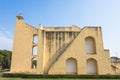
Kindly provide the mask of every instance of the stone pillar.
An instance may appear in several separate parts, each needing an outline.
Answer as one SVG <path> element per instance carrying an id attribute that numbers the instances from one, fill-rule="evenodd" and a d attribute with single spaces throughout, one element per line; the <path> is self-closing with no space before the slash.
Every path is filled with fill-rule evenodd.
<path id="1" fill-rule="evenodd" d="M 44 74 L 44 31 L 41 24 L 39 26 L 38 39 L 38 53 L 37 60 L 38 58 L 37 67 L 37 73 Z"/>

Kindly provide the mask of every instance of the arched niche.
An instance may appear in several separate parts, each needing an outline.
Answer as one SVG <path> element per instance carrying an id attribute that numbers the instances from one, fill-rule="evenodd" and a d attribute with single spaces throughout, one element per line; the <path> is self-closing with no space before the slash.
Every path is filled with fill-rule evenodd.
<path id="1" fill-rule="evenodd" d="M 72 58 L 70 58 L 66 60 L 66 73 L 69 74 L 77 74 L 77 63 L 76 59 Z"/>
<path id="2" fill-rule="evenodd" d="M 87 74 L 98 74 L 98 72 L 97 61 L 94 59 L 91 58 L 87 60 Z"/>
<path id="3" fill-rule="evenodd" d="M 33 36 L 33 43 L 38 43 L 38 35 L 36 34 L 34 35 Z"/>
<path id="4" fill-rule="evenodd" d="M 38 53 L 38 47 L 37 46 L 33 46 L 32 54 L 35 55 L 39 54 Z"/>
<path id="5" fill-rule="evenodd" d="M 32 58 L 31 64 L 32 62 L 31 67 L 32 69 L 36 69 L 37 67 L 37 58 Z"/>
<path id="6" fill-rule="evenodd" d="M 85 40 L 85 49 L 87 54 L 96 54 L 96 50 L 95 39 L 92 37 L 86 37 Z"/>

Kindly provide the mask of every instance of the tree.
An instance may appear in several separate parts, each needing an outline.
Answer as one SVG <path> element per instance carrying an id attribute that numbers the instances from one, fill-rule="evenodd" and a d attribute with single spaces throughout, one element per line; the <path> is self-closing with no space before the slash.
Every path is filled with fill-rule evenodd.
<path id="1" fill-rule="evenodd" d="M 3 57 L 4 56 L 0 55 L 0 72 L 2 72 L 2 67 Z"/>
<path id="2" fill-rule="evenodd" d="M 12 52 L 7 50 L 0 50 L 0 66 L 1 70 L 8 69 L 10 69 L 11 60 Z"/>

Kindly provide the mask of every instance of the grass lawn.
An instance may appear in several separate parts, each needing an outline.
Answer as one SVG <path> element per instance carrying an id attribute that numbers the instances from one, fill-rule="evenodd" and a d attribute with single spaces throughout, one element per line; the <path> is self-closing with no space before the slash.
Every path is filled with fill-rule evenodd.
<path id="1" fill-rule="evenodd" d="M 51 78 L 53 79 L 31 79 L 19 78 L 0 78 L 0 80 L 120 80 L 120 79 L 65 79 L 61 78 L 55 79 Z"/>

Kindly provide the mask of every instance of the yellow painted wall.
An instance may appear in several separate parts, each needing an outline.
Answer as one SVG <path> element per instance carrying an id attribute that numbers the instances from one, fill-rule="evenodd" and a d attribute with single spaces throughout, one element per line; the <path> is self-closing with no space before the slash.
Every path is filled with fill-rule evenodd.
<path id="1" fill-rule="evenodd" d="M 12 59 L 11 72 L 21 72 L 19 73 L 25 72 L 29 72 L 31 69 L 31 60 L 33 57 L 32 53 L 33 41 L 33 36 L 34 34 L 38 34 L 38 30 L 35 28 L 27 24 L 22 21 L 17 19 L 16 22 L 15 32 L 14 37 L 13 52 L 12 55 Z"/>
<path id="2" fill-rule="evenodd" d="M 102 37 L 101 28 L 102 27 L 93 27 L 87 26 L 82 29 L 81 29 L 74 25 L 70 27 L 44 27 L 41 25 L 40 24 L 38 29 L 37 29 L 27 24 L 20 19 L 17 18 L 16 23 L 14 39 L 13 51 L 12 56 L 11 73 L 29 73 L 48 74 L 66 74 L 66 61 L 68 58 L 72 58 L 76 59 L 77 63 L 77 74 L 87 74 L 86 65 L 87 58 L 88 59 L 92 58 L 95 59 L 97 62 L 98 70 L 98 74 L 112 74 L 110 59 L 109 54 L 109 50 L 104 50 Z M 92 37 L 95 39 L 96 53 L 97 54 L 86 54 L 85 47 L 85 38 L 87 37 Z M 31 69 L 31 59 L 34 57 L 38 58 L 37 59 L 37 68 L 35 69 Z M 32 47 L 34 46 L 38 46 L 38 54 L 37 56 L 33 56 L 32 53 Z M 33 37 L 34 35 L 38 35 L 38 43 L 36 44 L 33 43 Z"/>
<path id="3" fill-rule="evenodd" d="M 109 55 L 109 51 L 104 51 L 103 46 L 101 31 L 101 28 L 97 27 L 99 28 L 95 27 L 97 28 L 93 27 L 85 27 L 74 40 L 71 44 L 65 51 L 61 57 L 60 55 L 60 57 L 55 63 L 51 69 L 50 68 L 49 74 L 64 74 L 62 73 L 66 74 L 66 61 L 68 58 L 72 58 L 71 57 L 76 59 L 77 61 L 78 69 L 77 67 L 78 73 L 79 74 L 86 74 L 87 70 L 86 72 L 86 63 L 87 59 L 92 58 L 96 60 L 98 65 L 98 74 L 110 74 L 111 72 L 111 68 Z M 93 55 L 86 54 L 85 49 L 85 38 L 87 37 L 90 36 L 94 38 L 95 38 L 96 46 L 96 54 L 91 54 Z"/>

